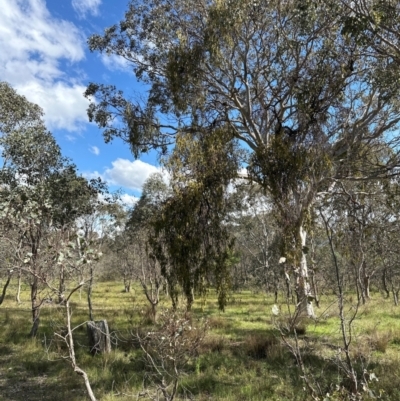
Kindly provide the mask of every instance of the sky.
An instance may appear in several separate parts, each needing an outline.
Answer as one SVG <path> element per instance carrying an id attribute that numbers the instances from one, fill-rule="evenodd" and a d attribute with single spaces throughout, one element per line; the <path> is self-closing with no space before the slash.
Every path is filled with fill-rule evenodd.
<path id="1" fill-rule="evenodd" d="M 129 0 L 0 0 L 0 81 L 5 81 L 30 101 L 41 106 L 45 114 L 45 121 L 48 128 L 54 135 L 62 150 L 63 155 L 69 157 L 77 166 L 80 174 L 88 178 L 100 177 L 108 183 L 110 190 L 114 191 L 120 189 L 123 193 L 122 200 L 131 206 L 140 195 L 142 185 L 149 175 L 160 170 L 154 154 L 145 155 L 139 160 L 134 160 L 127 145 L 116 139 L 110 144 L 104 143 L 101 131 L 95 124 L 89 123 L 86 111 L 88 103 L 83 94 L 89 82 L 113 84 L 128 94 L 146 91 L 136 80 L 129 65 L 121 58 L 102 55 L 89 52 L 86 38 L 95 33 L 102 33 L 105 28 L 122 21 Z"/>

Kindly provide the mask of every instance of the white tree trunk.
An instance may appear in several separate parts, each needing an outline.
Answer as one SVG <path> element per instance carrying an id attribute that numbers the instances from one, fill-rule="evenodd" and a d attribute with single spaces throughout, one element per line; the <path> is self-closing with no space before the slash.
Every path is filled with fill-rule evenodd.
<path id="1" fill-rule="evenodd" d="M 299 306 L 302 313 L 307 313 L 307 316 L 313 318 L 315 317 L 313 305 L 312 301 L 313 297 L 311 292 L 311 288 L 308 277 L 308 272 L 306 255 L 305 251 L 306 241 L 307 234 L 302 224 L 299 229 L 302 251 L 302 253 L 298 275 L 298 293 L 300 305 Z"/>
<path id="2" fill-rule="evenodd" d="M 21 302 L 20 298 L 21 288 L 21 277 L 22 273 L 21 269 L 19 269 L 18 276 L 17 292 L 16 296 L 16 300 L 19 305 Z"/>

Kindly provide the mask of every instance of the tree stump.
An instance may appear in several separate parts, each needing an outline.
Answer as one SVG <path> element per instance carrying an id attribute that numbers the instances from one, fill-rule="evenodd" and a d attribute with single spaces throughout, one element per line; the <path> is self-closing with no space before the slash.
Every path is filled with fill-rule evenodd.
<path id="1" fill-rule="evenodd" d="M 111 345 L 109 329 L 108 324 L 106 320 L 99 321 L 89 321 L 87 324 L 87 331 L 89 340 L 90 352 L 94 355 L 98 353 L 107 353 L 111 352 Z"/>

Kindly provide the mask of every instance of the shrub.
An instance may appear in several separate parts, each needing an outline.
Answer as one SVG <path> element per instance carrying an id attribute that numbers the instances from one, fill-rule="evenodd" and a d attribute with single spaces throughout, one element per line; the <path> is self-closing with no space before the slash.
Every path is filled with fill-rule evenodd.
<path id="1" fill-rule="evenodd" d="M 180 379 L 183 374 L 188 363 L 196 357 L 199 349 L 205 338 L 209 326 L 207 321 L 204 320 L 193 323 L 190 317 L 184 312 L 167 310 L 160 313 L 158 323 L 152 330 L 141 336 L 137 335 L 136 337 L 141 349 L 142 349 L 147 370 L 147 378 L 150 382 L 150 386 L 145 389 L 144 394 L 152 398 L 154 394 L 162 393 L 163 397 L 168 401 L 172 401 L 176 395 Z"/>
<path id="2" fill-rule="evenodd" d="M 387 348 L 393 337 L 393 336 L 391 331 L 387 332 L 380 332 L 376 331 L 370 335 L 370 341 L 371 347 L 372 349 L 382 353 L 385 353 Z"/>

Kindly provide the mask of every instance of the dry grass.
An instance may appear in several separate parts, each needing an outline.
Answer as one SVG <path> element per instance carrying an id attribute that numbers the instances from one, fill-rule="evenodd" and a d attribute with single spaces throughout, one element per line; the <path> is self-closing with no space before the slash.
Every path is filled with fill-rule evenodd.
<path id="1" fill-rule="evenodd" d="M 281 341 L 276 337 L 272 337 L 267 334 L 259 335 L 261 334 L 251 334 L 245 338 L 244 344 L 246 349 L 247 355 L 255 359 L 267 359 L 274 360 L 277 356 L 281 356 L 283 351 Z"/>
<path id="2" fill-rule="evenodd" d="M 225 349 L 227 348 L 228 343 L 227 339 L 223 336 L 212 334 L 208 335 L 201 346 L 200 351 L 202 353 L 209 353 L 207 352 L 216 353 L 220 353 Z"/>

